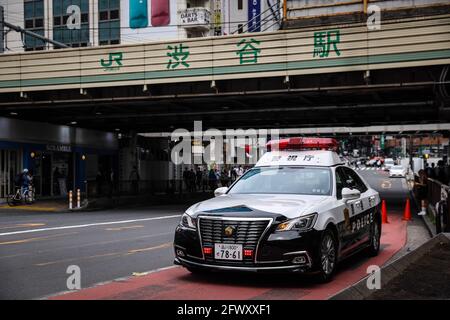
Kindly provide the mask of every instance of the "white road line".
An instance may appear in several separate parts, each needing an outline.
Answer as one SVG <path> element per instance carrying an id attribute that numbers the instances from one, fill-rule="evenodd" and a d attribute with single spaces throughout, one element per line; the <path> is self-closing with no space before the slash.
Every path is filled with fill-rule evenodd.
<path id="1" fill-rule="evenodd" d="M 77 225 L 65 226 L 34 229 L 18 231 L 4 233 L 0 233 L 0 236 L 6 236 L 20 234 L 40 232 L 58 230 L 69 229 L 82 228 L 94 226 L 100 226 L 118 224 L 132 223 L 136 222 L 145 221 L 159 220 L 175 218 L 182 215 L 171 215 L 169 216 L 164 216 L 148 218 L 128 220 L 116 221 L 105 222 Z"/>

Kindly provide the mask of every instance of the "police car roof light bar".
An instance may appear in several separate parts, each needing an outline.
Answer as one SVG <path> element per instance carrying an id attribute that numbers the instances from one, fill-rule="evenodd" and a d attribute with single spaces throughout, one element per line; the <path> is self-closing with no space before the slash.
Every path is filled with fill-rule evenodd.
<path id="1" fill-rule="evenodd" d="M 294 137 L 277 140 L 273 140 L 269 141 L 266 145 L 268 151 L 277 150 L 277 149 L 281 151 L 286 150 L 327 150 L 338 151 L 338 143 L 336 139 L 330 138 L 312 138 Z"/>

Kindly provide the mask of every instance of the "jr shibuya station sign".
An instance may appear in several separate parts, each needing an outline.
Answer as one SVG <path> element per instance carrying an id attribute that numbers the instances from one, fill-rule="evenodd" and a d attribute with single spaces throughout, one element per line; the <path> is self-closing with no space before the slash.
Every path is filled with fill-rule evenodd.
<path id="1" fill-rule="evenodd" d="M 424 66 L 450 64 L 450 14 L 433 17 L 432 22 L 426 19 L 412 18 L 383 22 L 381 28 L 372 30 L 364 23 L 345 25 L 324 26 L 272 32 L 258 32 L 234 35 L 162 41 L 137 44 L 54 50 L 39 52 L 0 55 L 0 92 L 14 92 L 29 91 L 123 86 L 253 78 L 276 77 L 351 71 L 363 71 L 387 68 L 401 68 L 419 65 Z"/>

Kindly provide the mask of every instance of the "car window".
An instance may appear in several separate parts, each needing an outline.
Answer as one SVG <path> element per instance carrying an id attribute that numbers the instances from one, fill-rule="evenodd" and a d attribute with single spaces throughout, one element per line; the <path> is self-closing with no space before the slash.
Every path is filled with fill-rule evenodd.
<path id="1" fill-rule="evenodd" d="M 260 167 L 252 169 L 239 179 L 228 191 L 229 194 L 293 194 L 316 195 L 329 195 L 331 192 L 331 176 L 329 168 L 293 167 Z"/>
<path id="2" fill-rule="evenodd" d="M 342 197 L 342 190 L 344 187 L 344 179 L 343 175 L 342 168 L 337 168 L 335 173 L 336 181 L 336 195 L 337 199 L 341 199 Z"/>
<path id="3" fill-rule="evenodd" d="M 368 188 L 367 187 L 358 175 L 358 174 L 351 169 L 346 167 L 343 167 L 345 186 L 349 188 L 354 188 L 358 189 L 361 193 L 366 192 Z"/>

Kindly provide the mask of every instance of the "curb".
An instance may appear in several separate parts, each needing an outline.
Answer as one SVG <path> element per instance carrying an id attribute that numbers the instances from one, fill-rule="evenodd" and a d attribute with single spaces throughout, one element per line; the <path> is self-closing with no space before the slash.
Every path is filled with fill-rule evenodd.
<path id="1" fill-rule="evenodd" d="M 423 256 L 438 243 L 445 242 L 450 243 L 450 233 L 441 233 L 428 241 L 416 249 L 410 252 L 385 266 L 381 268 L 381 285 L 384 286 L 403 272 L 408 266 L 416 261 Z M 359 300 L 368 298 L 374 291 L 367 288 L 366 282 L 370 275 L 368 275 L 356 283 L 331 297 L 330 300 L 352 300 L 359 299 Z"/>

